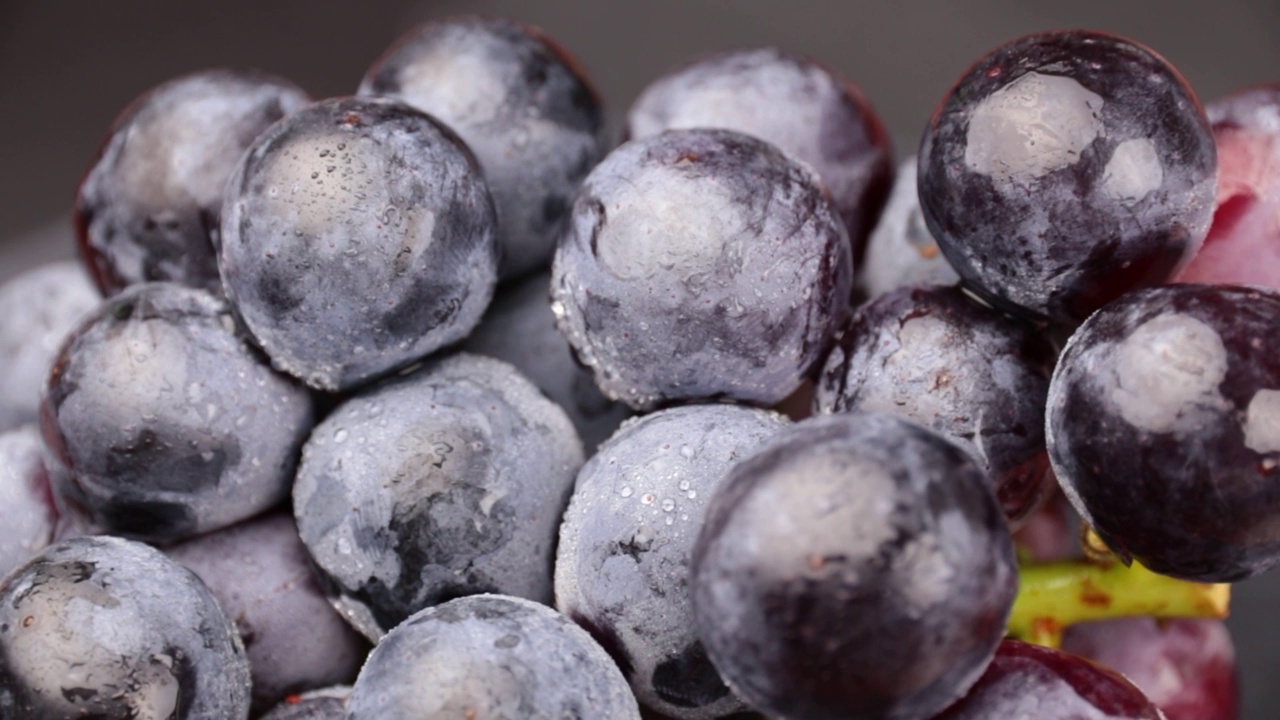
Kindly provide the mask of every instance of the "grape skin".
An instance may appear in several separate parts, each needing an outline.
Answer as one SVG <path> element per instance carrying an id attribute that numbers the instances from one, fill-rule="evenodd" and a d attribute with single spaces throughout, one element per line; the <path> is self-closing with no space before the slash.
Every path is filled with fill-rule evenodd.
<path id="1" fill-rule="evenodd" d="M 1258 574 L 1280 562 L 1280 529 L 1273 520 L 1280 511 L 1280 355 L 1275 349 L 1275 328 L 1280 326 L 1280 293 L 1259 288 L 1177 284 L 1133 292 L 1099 311 L 1074 334 L 1060 358 L 1050 384 L 1046 430 L 1051 463 L 1060 483 L 1078 512 L 1122 559 L 1134 558 L 1156 572 L 1202 582 L 1229 582 Z"/>
<path id="2" fill-rule="evenodd" d="M 1102 305 L 1131 289 L 1165 282 L 1190 260 L 1205 238 L 1212 216 L 1216 179 L 1216 153 L 1208 122 L 1192 90 L 1170 65 L 1146 47 L 1120 37 L 1085 30 L 1034 34 L 999 47 L 973 65 L 945 97 L 926 129 L 919 152 L 919 195 L 924 218 L 946 257 L 968 285 L 990 302 L 1029 317 L 1074 326 Z"/>
<path id="3" fill-rule="evenodd" d="M 813 417 L 781 432 L 757 454 L 736 466 L 711 502 L 692 556 L 691 582 L 697 631 L 710 658 L 734 692 L 765 715 L 831 720 L 854 717 L 924 720 L 961 696 L 980 675 L 1003 634 L 1016 588 L 1016 568 L 1010 534 L 980 466 L 962 449 L 932 431 L 889 415 L 863 413 Z"/>

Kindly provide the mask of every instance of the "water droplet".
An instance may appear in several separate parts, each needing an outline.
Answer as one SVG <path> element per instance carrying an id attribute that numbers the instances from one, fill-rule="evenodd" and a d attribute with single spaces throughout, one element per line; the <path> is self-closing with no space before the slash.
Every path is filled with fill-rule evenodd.
<path id="1" fill-rule="evenodd" d="M 692 447 L 688 445 L 684 445 L 681 449 L 681 455 L 687 459 L 693 459 L 696 455 L 696 451 Z"/>
<path id="2" fill-rule="evenodd" d="M 695 499 L 697 496 L 697 492 L 694 490 L 689 490 L 687 493 L 687 497 L 690 499 Z"/>
<path id="3" fill-rule="evenodd" d="M 624 485 L 619 491 L 620 495 L 625 498 L 631 497 L 633 494 L 633 490 L 629 485 Z"/>
<path id="4" fill-rule="evenodd" d="M 661 506 L 664 512 L 671 512 L 675 510 L 676 504 L 674 500 L 670 498 L 662 500 Z"/>
<path id="5" fill-rule="evenodd" d="M 674 524 L 674 517 L 672 516 L 667 516 L 665 519 L 665 524 L 669 526 Z"/>
<path id="6" fill-rule="evenodd" d="M 680 490 L 685 491 L 689 490 L 691 485 L 690 480 L 684 479 L 679 482 L 678 486 Z"/>
<path id="7" fill-rule="evenodd" d="M 351 548 L 349 541 L 345 538 L 339 538 L 337 545 L 338 552 L 343 555 L 350 554 Z"/>
<path id="8" fill-rule="evenodd" d="M 339 429 L 333 434 L 333 439 L 335 443 L 343 443 L 347 439 L 348 435 L 348 431 L 345 429 Z"/>
<path id="9" fill-rule="evenodd" d="M 208 462 L 212 461 L 214 454 L 212 450 L 207 450 L 200 453 L 200 456 L 203 461 Z"/>

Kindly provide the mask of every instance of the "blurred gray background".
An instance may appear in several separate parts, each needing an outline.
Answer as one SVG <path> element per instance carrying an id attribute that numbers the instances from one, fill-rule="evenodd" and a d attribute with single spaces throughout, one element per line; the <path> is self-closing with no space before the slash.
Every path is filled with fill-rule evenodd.
<path id="1" fill-rule="evenodd" d="M 208 3 L 0 0 L 0 281 L 42 260 L 72 256 L 68 214 L 75 187 L 117 111 L 147 88 L 181 73 L 217 65 L 262 69 L 288 77 L 319 97 L 352 94 L 366 68 L 395 37 L 420 20 L 473 11 L 505 15 L 540 25 L 582 60 L 604 97 L 614 130 L 630 102 L 650 79 L 698 55 L 720 49 L 773 43 L 820 58 L 860 85 L 892 131 L 899 156 L 912 153 L 928 115 L 955 78 L 987 49 L 1025 33 L 1053 28 L 1088 27 L 1124 34 L 1147 43 L 1178 67 L 1206 102 L 1249 84 L 1280 81 L 1280 1 L 1268 0 L 1086 2 L 1035 3 L 995 0 L 964 2 L 767 2 L 763 0 L 604 2 L 541 0 L 339 2 L 335 0 L 223 0 Z M 1247 720 L 1280 718 L 1280 628 L 1274 623 L 1280 594 L 1280 572 L 1237 586 L 1231 623 L 1240 654 Z"/>

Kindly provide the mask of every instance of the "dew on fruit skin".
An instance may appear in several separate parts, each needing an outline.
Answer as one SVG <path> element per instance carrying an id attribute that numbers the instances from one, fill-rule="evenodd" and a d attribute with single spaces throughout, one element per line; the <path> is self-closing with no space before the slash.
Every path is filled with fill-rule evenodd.
<path id="1" fill-rule="evenodd" d="M 674 500 L 670 498 L 665 498 L 667 499 L 662 500 L 661 505 L 662 510 L 669 513 L 674 511 L 676 504 Z"/>
<path id="2" fill-rule="evenodd" d="M 340 428 L 334 432 L 333 437 L 334 442 L 339 444 L 343 443 L 347 439 L 349 435 L 348 431 L 344 428 Z"/>
<path id="3" fill-rule="evenodd" d="M 620 488 L 619 493 L 623 498 L 628 498 L 632 496 L 634 491 L 632 487 L 628 485 L 625 485 Z"/>

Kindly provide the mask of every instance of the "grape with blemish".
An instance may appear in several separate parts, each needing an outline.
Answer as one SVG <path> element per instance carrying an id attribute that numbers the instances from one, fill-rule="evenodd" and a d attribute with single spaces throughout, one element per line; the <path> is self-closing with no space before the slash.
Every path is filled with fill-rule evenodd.
<path id="1" fill-rule="evenodd" d="M 237 633 L 207 588 L 195 575 L 145 544 L 112 537 L 76 538 L 51 546 L 0 582 L 0 717 L 28 720 L 171 718 L 222 720 L 249 716 L 250 670 Z"/>
<path id="2" fill-rule="evenodd" d="M 584 457 L 580 442 L 565 413 L 509 364 L 482 356 L 458 353 L 344 400 L 314 431 L 305 446 L 293 493 L 298 529 L 335 605 L 357 629 L 374 642 L 417 610 L 462 596 L 496 591 L 551 604 L 557 530 Z"/>

